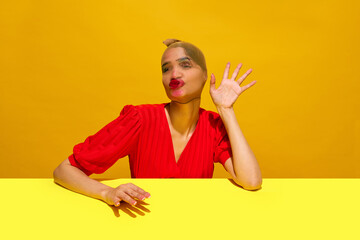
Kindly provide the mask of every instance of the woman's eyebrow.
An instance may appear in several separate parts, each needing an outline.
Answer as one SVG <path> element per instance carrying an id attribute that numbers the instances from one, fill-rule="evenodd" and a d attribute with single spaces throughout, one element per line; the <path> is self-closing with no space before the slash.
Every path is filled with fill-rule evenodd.
<path id="1" fill-rule="evenodd" d="M 190 62 L 191 59 L 187 57 L 185 57 L 177 59 L 178 62 L 186 60 L 189 60 Z M 162 64 L 162 67 L 169 63 L 171 62 L 164 62 L 166 63 Z"/>

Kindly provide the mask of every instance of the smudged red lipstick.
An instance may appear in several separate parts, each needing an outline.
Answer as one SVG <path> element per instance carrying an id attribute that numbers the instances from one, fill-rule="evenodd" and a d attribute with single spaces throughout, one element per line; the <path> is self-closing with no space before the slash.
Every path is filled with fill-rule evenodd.
<path id="1" fill-rule="evenodd" d="M 176 89 L 181 87 L 185 84 L 183 80 L 179 79 L 171 79 L 170 83 L 169 84 L 170 89 Z"/>

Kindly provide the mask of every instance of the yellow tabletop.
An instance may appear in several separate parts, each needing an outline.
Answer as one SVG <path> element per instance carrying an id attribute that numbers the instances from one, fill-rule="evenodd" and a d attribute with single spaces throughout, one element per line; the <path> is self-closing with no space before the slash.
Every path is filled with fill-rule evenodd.
<path id="1" fill-rule="evenodd" d="M 68 190 L 54 183 L 52 179 L 0 179 L 1 196 L 1 236 L 7 237 L 2 239 L 149 239 L 342 239 L 360 239 L 359 227 L 360 223 L 360 179 L 263 179 L 262 189 L 255 191 L 248 191 L 236 186 L 227 179 L 122 179 L 101 181 L 105 184 L 115 187 L 121 184 L 132 182 L 150 193 L 152 197 L 134 207 L 124 202 L 118 208 L 112 207 L 101 201 Z"/>

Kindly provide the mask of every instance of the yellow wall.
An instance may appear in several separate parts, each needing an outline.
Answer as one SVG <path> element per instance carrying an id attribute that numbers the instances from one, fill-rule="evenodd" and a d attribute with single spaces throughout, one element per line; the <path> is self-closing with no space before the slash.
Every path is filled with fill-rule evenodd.
<path id="1" fill-rule="evenodd" d="M 360 177 L 360 96 L 359 52 L 360 40 L 360 7 L 358 1 L 199 1 L 172 1 L 1 1 L 0 6 L 0 111 L 1 120 L 0 157 L 1 162 L 0 177 L 51 177 L 53 169 L 71 153 L 73 146 L 97 131 L 118 116 L 123 106 L 127 104 L 159 103 L 168 101 L 161 82 L 160 57 L 165 48 L 162 41 L 167 38 L 176 38 L 194 43 L 204 51 L 209 69 L 220 81 L 227 61 L 232 62 L 231 73 L 237 63 L 243 62 L 242 74 L 249 68 L 253 68 L 253 72 L 244 83 L 257 80 L 256 85 L 242 94 L 235 105 L 238 121 L 258 160 L 264 178 L 297 177 Z M 121 159 L 104 174 L 94 177 L 109 178 L 130 177 L 129 166 L 126 159 Z M 202 99 L 202 108 L 216 111 L 209 95 L 207 82 Z M 215 177 L 229 177 L 220 164 L 216 164 Z"/>

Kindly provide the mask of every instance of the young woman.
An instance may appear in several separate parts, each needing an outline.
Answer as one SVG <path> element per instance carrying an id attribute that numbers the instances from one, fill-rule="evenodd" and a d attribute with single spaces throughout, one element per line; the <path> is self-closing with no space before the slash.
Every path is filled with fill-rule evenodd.
<path id="1" fill-rule="evenodd" d="M 240 85 L 251 72 L 251 68 L 237 80 L 236 79 L 242 64 L 239 64 L 229 79 L 230 62 L 226 66 L 220 87 L 215 88 L 215 77 L 212 73 L 210 80 L 210 94 L 218 112 L 207 111 L 200 107 L 200 99 L 202 91 L 208 77 L 204 55 L 197 47 L 190 43 L 174 39 L 168 39 L 163 42 L 167 47 L 161 59 L 162 75 L 162 80 L 165 90 L 170 102 L 161 104 L 127 105 L 122 109 L 120 116 L 108 124 L 95 134 L 87 137 L 85 141 L 74 146 L 73 153 L 55 169 L 54 176 L 55 182 L 71 190 L 102 200 L 111 205 L 119 206 L 122 200 L 135 205 L 136 199 L 141 200 L 150 197 L 150 194 L 132 183 L 123 184 L 114 189 L 88 177 L 93 173 L 103 173 L 119 159 L 128 155 L 130 164 L 132 178 L 211 178 L 213 174 L 214 162 L 220 162 L 231 175 L 234 181 L 244 188 L 250 190 L 259 189 L 263 181 L 258 163 L 239 126 L 233 109 L 233 105 L 241 93 L 255 84 L 255 81 L 241 87 Z"/>

